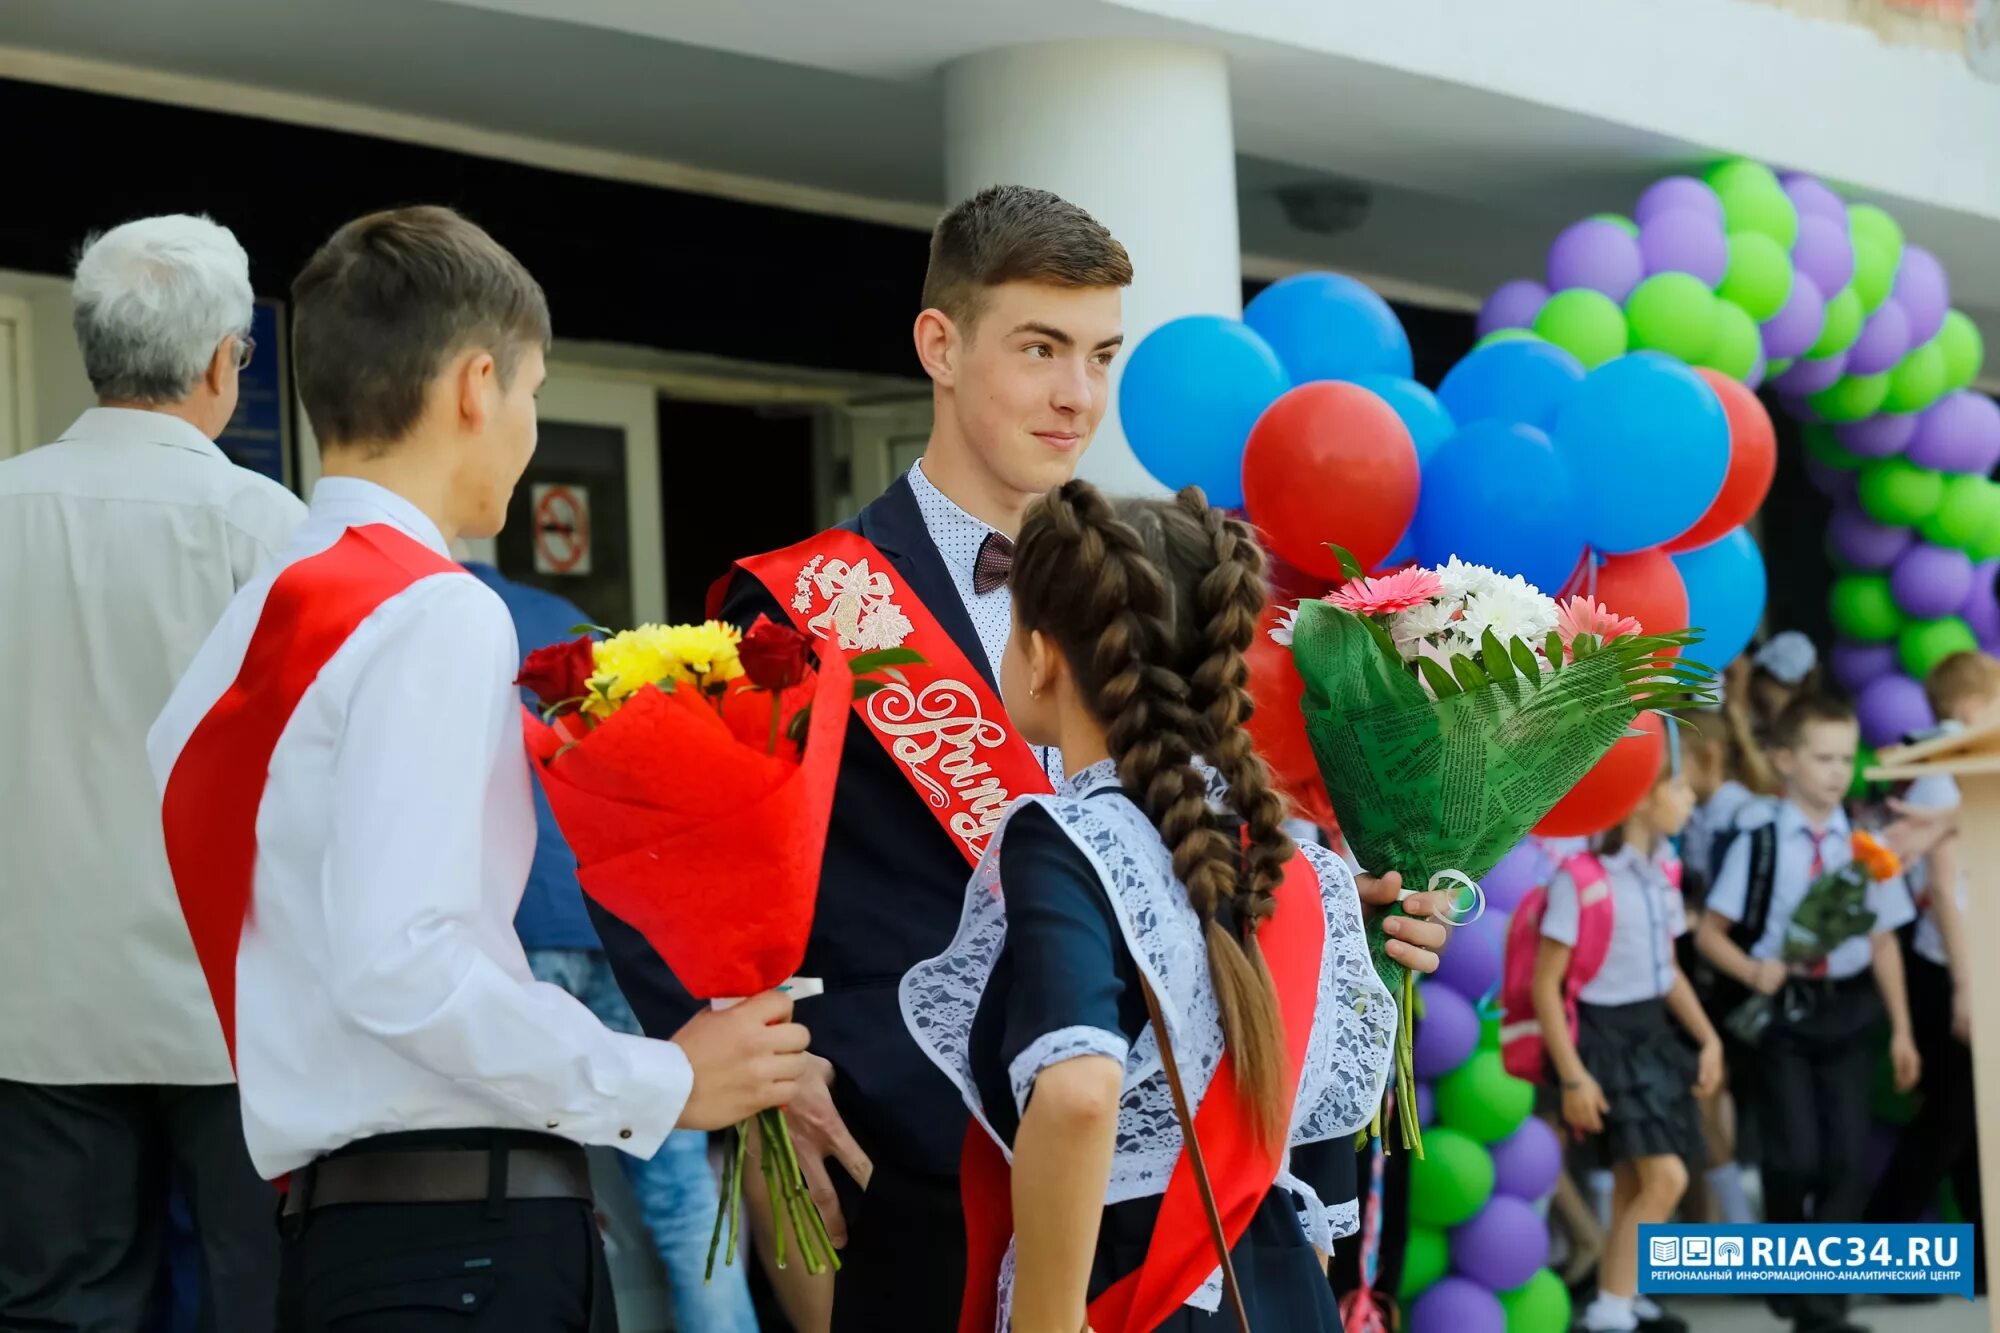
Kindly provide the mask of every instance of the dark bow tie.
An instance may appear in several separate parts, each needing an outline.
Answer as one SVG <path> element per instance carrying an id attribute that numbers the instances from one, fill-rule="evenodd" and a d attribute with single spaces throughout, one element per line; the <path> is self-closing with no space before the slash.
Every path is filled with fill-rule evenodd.
<path id="1" fill-rule="evenodd" d="M 984 538 L 977 555 L 973 577 L 973 587 L 976 595 L 984 595 L 1003 587 L 1007 582 L 1014 558 L 1014 541 L 1002 534 L 993 531 Z"/>

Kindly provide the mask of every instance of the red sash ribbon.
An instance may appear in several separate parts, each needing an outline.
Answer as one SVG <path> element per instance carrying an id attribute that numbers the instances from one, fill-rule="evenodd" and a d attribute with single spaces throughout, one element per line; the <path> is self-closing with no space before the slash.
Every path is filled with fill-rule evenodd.
<path id="1" fill-rule="evenodd" d="M 323 667 L 376 608 L 417 581 L 459 567 L 424 544 L 385 524 L 348 529 L 329 549 L 285 568 L 271 588 L 235 679 L 196 728 L 174 762 L 165 790 L 162 813 L 167 855 L 179 899 L 233 1062 L 237 948 L 251 905 L 257 847 L 257 822 L 273 753 L 298 704 Z"/>
<path id="2" fill-rule="evenodd" d="M 739 562 L 785 607 L 796 628 L 852 652 L 906 646 L 923 655 L 925 664 L 898 669 L 906 676 L 853 707 L 972 865 L 977 866 L 1004 812 L 1017 796 L 1049 792 L 1046 774 L 1025 742 L 1008 727 L 1002 703 L 933 614 L 898 580 L 889 558 L 857 533 L 835 528 L 793 548 Z M 1174 1313 L 1217 1266 L 1206 1214 L 1184 1150 L 1163 1196 L 1159 1218 L 1143 1264 L 1093 1301 L 1088 1314 L 1096 1333 L 1142 1333 Z M 1294 1090 L 1304 1063 L 1316 1006 L 1325 923 L 1316 873 L 1302 855 L 1294 858 L 1277 895 L 1277 909 L 1257 935 L 1276 984 Z M 1284 1145 L 1261 1146 L 1242 1110 L 1229 1056 L 1225 1053 L 1196 1112 L 1196 1127 L 1229 1242 L 1239 1239 L 1278 1174 Z M 969 1126 L 962 1157 L 961 1189 L 968 1232 L 968 1273 L 960 1333 L 986 1333 L 995 1326 L 998 1274 L 1013 1233 L 1010 1168 L 996 1144 L 975 1119 Z"/>

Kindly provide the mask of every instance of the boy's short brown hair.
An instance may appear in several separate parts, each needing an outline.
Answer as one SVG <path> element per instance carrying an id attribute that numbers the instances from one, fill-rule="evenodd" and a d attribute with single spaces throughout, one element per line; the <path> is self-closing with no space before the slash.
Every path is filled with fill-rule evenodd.
<path id="1" fill-rule="evenodd" d="M 1939 661 L 1924 682 L 1924 688 L 1934 714 L 1941 721 L 1953 716 L 1961 706 L 1969 702 L 1984 701 L 1989 704 L 2000 697 L 2000 660 L 1981 651 L 1963 650 L 1952 654 Z"/>
<path id="2" fill-rule="evenodd" d="M 533 344 L 546 350 L 551 334 L 547 302 L 541 287 L 516 258 L 482 229 L 447 207 L 419 206 L 376 212 L 345 224 L 318 250 L 292 285 L 294 353 L 299 396 L 322 444 L 367 444 L 380 453 L 408 434 L 421 416 L 425 389 L 451 356 L 472 347 L 491 351 L 503 386 L 509 383 L 524 350 Z"/>
<path id="3" fill-rule="evenodd" d="M 939 309 L 968 332 L 983 310 L 988 289 L 1008 282 L 1025 281 L 1075 287 L 1127 287 L 1132 281 L 1132 265 L 1124 247 L 1088 213 L 1051 192 L 1017 185 L 999 185 L 986 188 L 948 211 L 934 229 L 923 295 L 924 307 Z"/>
<path id="4" fill-rule="evenodd" d="M 1799 745 L 1809 727 L 1819 723 L 1838 723 L 1852 725 L 1856 723 L 1856 715 L 1851 705 L 1832 695 L 1808 692 L 1796 697 L 1780 712 L 1772 727 L 1771 744 L 1777 749 L 1793 749 Z"/>

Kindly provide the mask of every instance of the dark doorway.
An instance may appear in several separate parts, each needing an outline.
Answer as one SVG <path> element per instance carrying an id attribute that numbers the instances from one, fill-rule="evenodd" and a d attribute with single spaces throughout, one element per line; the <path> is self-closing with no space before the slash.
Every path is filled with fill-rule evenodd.
<path id="1" fill-rule="evenodd" d="M 701 621 L 709 587 L 737 559 L 798 543 L 817 532 L 814 486 L 815 413 L 799 409 L 696 402 L 662 397 L 658 403 L 669 622 Z"/>

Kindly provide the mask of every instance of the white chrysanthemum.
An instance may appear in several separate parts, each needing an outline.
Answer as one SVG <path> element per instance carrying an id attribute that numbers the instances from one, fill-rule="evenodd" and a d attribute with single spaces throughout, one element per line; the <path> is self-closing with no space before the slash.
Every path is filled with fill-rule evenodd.
<path id="1" fill-rule="evenodd" d="M 1448 627 L 1457 608 L 1457 604 L 1435 599 L 1428 602 L 1398 613 L 1392 617 L 1389 626 L 1392 637 L 1399 642 L 1425 638 L 1441 633 Z"/>
<path id="2" fill-rule="evenodd" d="M 1492 568 L 1461 561 L 1453 555 L 1437 572 L 1443 585 L 1443 601 L 1455 603 L 1484 592 L 1501 578 Z"/>
<path id="3" fill-rule="evenodd" d="M 1540 642 L 1556 627 L 1556 609 L 1554 603 L 1521 578 L 1496 579 L 1482 592 L 1468 600 L 1466 615 L 1460 623 L 1468 636 L 1476 641 L 1488 628 L 1504 643 L 1517 637 L 1533 645 Z"/>
<path id="4" fill-rule="evenodd" d="M 1280 645 L 1288 648 L 1292 646 L 1298 609 L 1296 604 L 1282 608 L 1277 625 L 1269 632 L 1272 639 Z"/>

